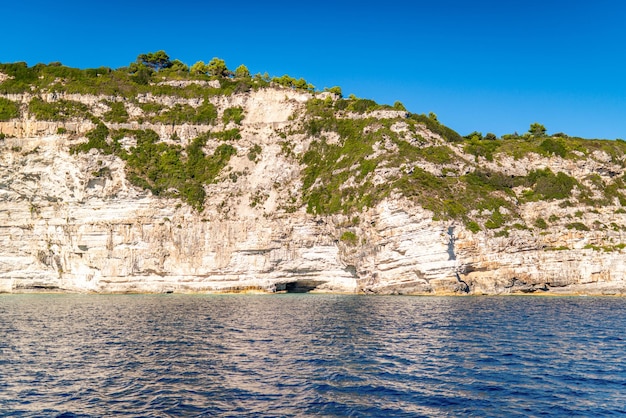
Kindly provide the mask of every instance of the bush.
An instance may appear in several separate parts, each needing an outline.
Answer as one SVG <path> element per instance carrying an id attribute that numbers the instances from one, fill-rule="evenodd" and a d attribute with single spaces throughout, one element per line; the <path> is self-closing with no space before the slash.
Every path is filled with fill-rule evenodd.
<path id="1" fill-rule="evenodd" d="M 472 173 L 467 174 L 465 178 L 468 183 L 481 187 L 485 187 L 491 190 L 497 190 L 510 191 L 512 188 L 517 186 L 521 183 L 520 179 L 503 173 L 489 170 L 477 170 Z"/>
<path id="2" fill-rule="evenodd" d="M 0 121 L 6 121 L 20 117 L 20 112 L 18 104 L 10 100 L 0 97 Z"/>
<path id="3" fill-rule="evenodd" d="M 343 232 L 340 238 L 341 241 L 346 243 L 350 245 L 356 245 L 358 241 L 358 238 L 356 234 L 351 231 L 346 231 L 344 232 Z"/>
<path id="4" fill-rule="evenodd" d="M 480 139 L 476 136 L 474 136 L 466 142 L 464 149 L 465 152 L 473 155 L 476 157 L 483 157 L 489 161 L 493 161 L 494 154 L 500 146 L 500 142 L 495 139 Z"/>
<path id="5" fill-rule="evenodd" d="M 566 156 L 567 150 L 565 146 L 562 141 L 553 139 L 552 138 L 548 138 L 541 142 L 539 146 L 543 153 L 549 156 L 551 155 L 555 155 L 559 156 L 563 158 Z"/>
<path id="6" fill-rule="evenodd" d="M 29 90 L 32 85 L 36 84 L 38 80 L 37 71 L 32 68 L 29 68 L 25 62 L 17 62 L 19 63 L 0 64 L 0 71 L 10 77 L 0 84 L 0 92 L 8 94 L 13 93 L 21 93 Z"/>
<path id="7" fill-rule="evenodd" d="M 128 122 L 129 115 L 125 108 L 124 103 L 120 102 L 108 102 L 106 103 L 111 109 L 102 116 L 105 121 L 116 123 L 123 123 Z"/>
<path id="8" fill-rule="evenodd" d="M 239 107 L 233 107 L 225 109 L 223 115 L 222 120 L 224 124 L 228 124 L 231 121 L 236 124 L 240 125 L 242 120 L 244 119 L 244 113 L 243 108 Z"/>
<path id="9" fill-rule="evenodd" d="M 448 164 L 453 162 L 455 156 L 452 150 L 447 146 L 432 146 L 426 147 L 419 148 L 419 153 L 420 157 L 429 162 L 440 165 Z"/>
<path id="10" fill-rule="evenodd" d="M 38 97 L 34 97 L 30 102 L 28 106 L 28 112 L 38 120 L 47 121 L 66 121 L 72 119 L 84 119 L 92 117 L 88 107 L 82 103 L 68 100 L 60 100 L 52 102 L 46 102 Z"/>
<path id="11" fill-rule="evenodd" d="M 111 154 L 113 151 L 113 149 L 106 140 L 109 134 L 109 130 L 103 123 L 99 123 L 95 128 L 86 134 L 88 141 L 87 143 L 80 144 L 70 149 L 72 153 L 81 152 L 87 152 L 93 148 L 101 150 L 104 154 Z"/>
<path id="12" fill-rule="evenodd" d="M 367 99 L 355 99 L 351 100 L 346 110 L 352 111 L 358 113 L 363 113 L 375 110 L 381 107 L 375 101 Z"/>
<path id="13" fill-rule="evenodd" d="M 217 110 L 215 106 L 207 100 L 205 100 L 202 105 L 196 108 L 195 115 L 190 121 L 199 124 L 213 124 L 217 118 Z"/>
<path id="14" fill-rule="evenodd" d="M 589 229 L 587 226 L 580 222 L 573 222 L 575 223 L 570 223 L 566 225 L 567 229 L 574 229 L 580 231 L 589 231 Z"/>
<path id="15" fill-rule="evenodd" d="M 504 225 L 505 221 L 504 217 L 500 212 L 498 209 L 494 210 L 491 216 L 485 223 L 485 227 L 489 229 L 495 229 L 499 228 Z"/>
<path id="16" fill-rule="evenodd" d="M 478 233 L 481 229 L 478 223 L 474 221 L 470 221 L 468 222 L 467 222 L 466 226 L 473 234 Z"/>
<path id="17" fill-rule="evenodd" d="M 195 109 L 189 105 L 176 104 L 165 111 L 158 116 L 154 118 L 154 122 L 159 122 L 165 124 L 182 124 L 186 122 L 190 122 L 190 118 L 191 119 L 195 113 Z"/>
<path id="18" fill-rule="evenodd" d="M 250 161 L 257 162 L 258 157 L 262 150 L 261 146 L 257 144 L 255 144 L 249 151 L 247 155 L 247 156 Z"/>
<path id="19" fill-rule="evenodd" d="M 395 101 L 393 107 L 394 109 L 402 111 L 406 111 L 407 110 L 403 104 L 403 103 L 399 101 Z"/>
<path id="20" fill-rule="evenodd" d="M 561 172 L 555 175 L 550 169 L 545 169 L 543 170 L 535 170 L 529 173 L 527 177 L 527 184 L 533 186 L 533 191 L 536 196 L 542 200 L 565 199 L 570 197 L 572 189 L 579 184 L 575 179 Z"/>
<path id="21" fill-rule="evenodd" d="M 228 130 L 217 132 L 212 132 L 208 135 L 211 137 L 217 139 L 221 141 L 235 141 L 242 138 L 241 137 L 240 130 L 236 128 Z"/>
<path id="22" fill-rule="evenodd" d="M 455 131 L 439 123 L 437 119 L 423 115 L 411 114 L 408 120 L 423 124 L 430 130 L 435 133 L 440 135 L 441 137 L 450 142 L 459 142 L 463 141 L 463 137 Z"/>
<path id="23" fill-rule="evenodd" d="M 194 109 L 193 107 L 187 104 L 176 104 L 170 108 L 164 111 L 159 115 L 152 118 L 153 121 L 173 125 L 186 123 L 199 124 L 213 124 L 218 116 L 216 107 L 211 103 L 205 100 L 203 104 Z"/>
<path id="24" fill-rule="evenodd" d="M 152 73 L 147 67 L 143 66 L 134 71 L 132 76 L 130 77 L 131 81 L 139 85 L 143 86 L 147 86 L 150 84 Z"/>

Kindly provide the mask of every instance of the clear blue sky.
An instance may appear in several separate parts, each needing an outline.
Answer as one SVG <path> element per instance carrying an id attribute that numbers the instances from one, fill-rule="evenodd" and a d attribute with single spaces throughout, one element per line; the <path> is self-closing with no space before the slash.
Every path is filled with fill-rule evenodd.
<path id="1" fill-rule="evenodd" d="M 243 63 L 253 72 L 302 77 L 320 89 L 340 85 L 345 95 L 352 93 L 384 103 L 403 102 L 409 111 L 416 113 L 436 112 L 441 122 L 464 134 L 476 130 L 501 134 L 526 131 L 532 122 L 544 123 L 550 133 L 563 132 L 574 136 L 626 139 L 626 0 L 464 0 L 328 1 L 164 1 L 160 0 L 54 1 L 31 0 L 6 2 L 2 6 L 2 39 L 0 43 L 0 62 L 26 61 L 29 65 L 59 61 L 66 65 L 83 68 L 105 66 L 116 68 L 130 64 L 138 54 L 163 49 L 171 56 L 190 65 L 199 60 L 207 61 L 216 56 L 224 59 L 231 70 Z"/>

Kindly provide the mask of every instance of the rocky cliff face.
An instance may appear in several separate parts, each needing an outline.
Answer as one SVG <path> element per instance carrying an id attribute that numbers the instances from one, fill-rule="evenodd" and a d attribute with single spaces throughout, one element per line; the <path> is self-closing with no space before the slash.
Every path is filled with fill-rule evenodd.
<path id="1" fill-rule="evenodd" d="M 213 183 L 205 185 L 206 197 L 203 210 L 196 210 L 175 197 L 158 197 L 130 183 L 122 158 L 93 149 L 85 153 L 70 152 L 96 124 L 88 120 L 37 121 L 25 110 L 21 117 L 0 123 L 4 139 L 0 141 L 0 292 L 44 291 L 117 292 L 295 291 L 300 290 L 388 294 L 494 294 L 523 292 L 556 293 L 620 294 L 626 292 L 626 264 L 622 242 L 626 243 L 626 213 L 617 200 L 593 209 L 563 204 L 564 199 L 525 201 L 507 196 L 519 216 L 499 228 L 475 227 L 463 220 L 438 215 L 420 205 L 420 198 L 394 191 L 357 210 L 320 213 L 308 210 L 303 195 L 306 181 L 303 157 L 317 137 L 300 127 L 312 94 L 281 88 L 267 88 L 211 98 L 220 119 L 227 108 L 242 107 L 245 116 L 239 126 L 229 121 L 216 125 L 166 124 L 136 120 L 122 123 L 106 123 L 110 129 L 153 129 L 163 142 L 186 145 L 199 134 L 237 127 L 241 137 L 231 143 L 237 151 Z M 394 176 L 419 170 L 439 178 L 461 176 L 483 167 L 511 176 L 524 176 L 534 169 L 549 169 L 588 183 L 591 175 L 607 184 L 624 173 L 623 160 L 599 150 L 591 156 L 574 160 L 531 153 L 517 159 L 503 154 L 494 159 L 475 157 L 459 144 L 446 144 L 459 160 L 437 163 L 423 159 L 401 167 L 382 164 L 364 175 L 372 188 L 381 187 Z M 445 139 L 422 124 L 414 132 L 407 128 L 405 111 L 380 110 L 371 114 L 342 112 L 342 119 L 368 118 L 377 121 L 364 130 L 382 123 L 416 147 L 441 146 Z M 55 95 L 43 98 L 48 101 L 69 100 L 85 104 L 97 117 L 109 109 L 103 103 L 121 100 L 113 97 Z M 199 106 L 199 100 L 159 96 L 138 97 L 138 103 Z M 374 145 L 373 154 L 403 152 L 384 134 Z M 26 107 L 31 95 L 4 95 L 7 99 Z M 224 141 L 210 137 L 203 148 L 209 154 Z M 137 104 L 124 103 L 129 114 L 142 114 Z M 329 131 L 323 139 L 330 144 L 343 141 Z M 493 211 L 477 209 L 476 216 L 494 217 Z M 506 216 L 508 208 L 494 210 Z M 136 146 L 128 137 L 128 147 Z"/>

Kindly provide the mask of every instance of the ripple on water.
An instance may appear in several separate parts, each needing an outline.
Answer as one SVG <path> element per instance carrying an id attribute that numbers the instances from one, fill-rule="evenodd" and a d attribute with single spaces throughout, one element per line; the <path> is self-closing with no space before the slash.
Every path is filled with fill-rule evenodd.
<path id="1" fill-rule="evenodd" d="M 128 296 L 42 295 L 1 295 L 0 304 L 0 415 L 81 417 L 86 416 L 408 416 L 521 416 L 538 415 L 593 416 L 626 414 L 626 366 L 623 361 L 626 300 L 607 298 L 452 298 L 368 297 L 330 295 L 222 296 L 137 295 Z"/>

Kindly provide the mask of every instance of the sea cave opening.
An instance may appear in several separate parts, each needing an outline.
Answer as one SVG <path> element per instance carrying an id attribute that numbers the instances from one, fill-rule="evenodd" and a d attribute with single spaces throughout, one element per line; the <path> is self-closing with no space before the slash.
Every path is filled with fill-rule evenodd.
<path id="1" fill-rule="evenodd" d="M 312 280 L 302 279 L 291 282 L 285 283 L 284 291 L 287 293 L 309 293 L 316 290 L 319 286 L 325 283 L 325 281 L 317 280 Z"/>

